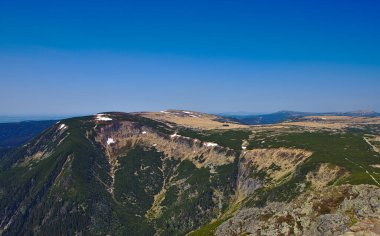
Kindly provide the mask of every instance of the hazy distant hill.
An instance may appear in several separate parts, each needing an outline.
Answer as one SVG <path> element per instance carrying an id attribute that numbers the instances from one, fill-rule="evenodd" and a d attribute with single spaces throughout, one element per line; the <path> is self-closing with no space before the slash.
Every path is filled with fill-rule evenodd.
<path id="1" fill-rule="evenodd" d="M 65 115 L 12 115 L 14 116 L 8 115 L 0 115 L 0 123 L 13 123 L 27 121 L 41 121 L 54 120 L 58 120 L 63 119 L 68 117 L 72 117 L 73 116 Z"/>
<path id="2" fill-rule="evenodd" d="M 273 113 L 268 114 L 248 115 L 225 113 L 219 114 L 227 118 L 233 119 L 240 122 L 244 124 L 252 125 L 265 124 L 273 124 L 304 117 L 307 116 L 320 116 L 324 115 L 331 116 L 342 116 L 365 117 L 376 117 L 380 116 L 380 113 L 372 111 L 368 111 L 362 110 L 363 111 L 343 112 L 335 112 L 319 113 L 305 112 L 285 111 L 281 111 Z"/>
<path id="3" fill-rule="evenodd" d="M 57 121 L 49 120 L 44 121 L 28 121 L 9 123 L 0 123 L 0 157 L 9 149 L 19 146 L 25 143 L 55 123 Z"/>

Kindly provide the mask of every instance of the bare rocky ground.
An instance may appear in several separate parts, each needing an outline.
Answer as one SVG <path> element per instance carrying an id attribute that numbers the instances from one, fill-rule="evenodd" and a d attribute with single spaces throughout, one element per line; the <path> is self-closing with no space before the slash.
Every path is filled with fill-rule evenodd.
<path id="1" fill-rule="evenodd" d="M 352 186 L 348 185 L 342 186 L 333 186 L 322 188 L 316 191 L 305 193 L 288 203 L 282 202 L 272 202 L 262 208 L 245 208 L 238 211 L 236 215 L 219 226 L 216 231 L 216 235 L 224 236 L 231 235 L 328 235 L 380 235 L 380 189 L 376 187 L 367 185 Z"/>

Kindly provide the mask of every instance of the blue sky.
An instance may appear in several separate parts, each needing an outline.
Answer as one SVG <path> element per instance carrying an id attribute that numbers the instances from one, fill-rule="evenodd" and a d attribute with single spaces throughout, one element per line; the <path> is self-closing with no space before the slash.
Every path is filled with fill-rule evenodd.
<path id="1" fill-rule="evenodd" d="M 266 0 L 192 1 L 104 1 L 95 0 L 89 1 L 37 1 L 2 0 L 0 6 L 0 115 L 35 114 L 82 114 L 113 110 L 124 111 L 159 110 L 170 108 L 178 108 L 209 112 L 231 112 L 235 111 L 268 112 L 279 110 L 319 111 L 346 111 L 360 109 L 380 110 L 380 2 L 363 0 L 307 1 Z"/>

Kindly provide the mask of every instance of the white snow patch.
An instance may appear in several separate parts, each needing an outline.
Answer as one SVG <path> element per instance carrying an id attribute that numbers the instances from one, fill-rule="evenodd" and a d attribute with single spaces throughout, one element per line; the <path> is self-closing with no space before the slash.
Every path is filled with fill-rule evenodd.
<path id="1" fill-rule="evenodd" d="M 98 117 L 97 120 L 102 121 L 111 121 L 112 119 L 113 118 L 105 117 Z"/>
<path id="2" fill-rule="evenodd" d="M 146 134 L 147 132 L 146 131 L 142 131 L 142 134 Z"/>
<path id="3" fill-rule="evenodd" d="M 59 127 L 58 129 L 61 130 L 67 128 L 67 126 L 66 125 L 62 123 Z"/>
<path id="4" fill-rule="evenodd" d="M 213 165 L 211 165 L 210 168 L 210 172 L 211 174 L 215 174 L 216 172 L 216 171 Z"/>
<path id="5" fill-rule="evenodd" d="M 155 147 L 157 146 L 157 145 L 156 143 L 151 146 Z"/>
<path id="6" fill-rule="evenodd" d="M 97 114 L 95 119 L 98 121 L 110 121 L 113 119 L 108 117 L 103 114 Z"/>
<path id="7" fill-rule="evenodd" d="M 246 150 L 247 147 L 246 146 L 242 146 L 242 149 L 245 150 Z"/>
<path id="8" fill-rule="evenodd" d="M 217 145 L 219 144 L 210 142 L 206 142 L 202 144 L 207 147 L 212 147 L 219 146 Z"/>
<path id="9" fill-rule="evenodd" d="M 112 138 L 108 138 L 107 141 L 107 145 L 114 144 L 115 142 L 116 141 Z"/>
<path id="10" fill-rule="evenodd" d="M 179 137 L 181 137 L 181 135 L 178 135 L 177 133 L 175 133 L 169 136 L 172 138 Z"/>

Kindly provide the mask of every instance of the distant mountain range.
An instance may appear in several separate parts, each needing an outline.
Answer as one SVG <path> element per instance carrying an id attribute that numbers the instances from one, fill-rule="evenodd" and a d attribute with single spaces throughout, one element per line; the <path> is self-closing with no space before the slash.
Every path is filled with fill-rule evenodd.
<path id="1" fill-rule="evenodd" d="M 267 114 L 257 114 L 251 115 L 228 113 L 223 113 L 217 114 L 220 116 L 231 119 L 240 123 L 249 125 L 268 124 L 273 124 L 304 117 L 307 116 L 341 116 L 364 117 L 379 117 L 380 113 L 374 111 L 368 110 L 357 110 L 359 111 L 343 112 L 329 112 L 321 113 L 289 111 L 281 111 L 273 113 Z"/>
<path id="2" fill-rule="evenodd" d="M 74 115 L 0 115 L 0 123 L 10 123 L 28 121 L 33 121 L 52 120 L 58 120 L 70 117 L 78 116 L 78 114 Z M 79 115 L 83 115 L 85 114 L 81 114 Z"/>

